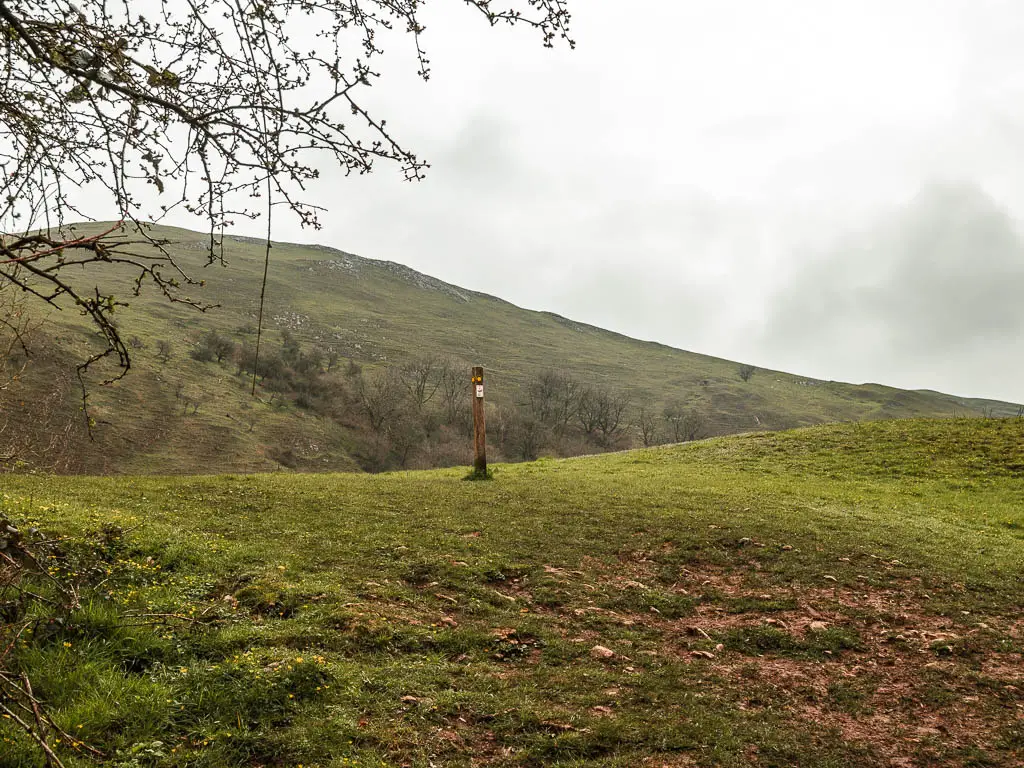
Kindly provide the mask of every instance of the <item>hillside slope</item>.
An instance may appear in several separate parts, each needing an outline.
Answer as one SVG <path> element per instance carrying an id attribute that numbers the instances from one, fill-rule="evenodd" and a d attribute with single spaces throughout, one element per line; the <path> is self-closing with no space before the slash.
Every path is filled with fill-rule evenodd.
<path id="1" fill-rule="evenodd" d="M 453 286 L 394 263 L 363 258 L 326 247 L 276 243 L 273 248 L 265 317 L 266 337 L 272 345 L 286 329 L 301 343 L 331 350 L 369 370 L 426 355 L 448 356 L 460 366 L 483 365 L 487 371 L 489 406 L 520 402 L 526 383 L 542 371 L 555 368 L 590 385 L 627 393 L 635 410 L 641 403 L 657 414 L 668 403 L 678 403 L 701 414 L 708 435 L 781 429 L 826 422 L 931 416 L 1015 414 L 1018 406 L 924 391 L 906 391 L 874 384 L 858 386 L 760 369 L 747 381 L 740 380 L 737 363 L 637 340 L 547 313 L 525 310 L 500 299 Z M 185 230 L 158 228 L 155 233 L 175 241 L 170 250 L 192 276 L 206 281 L 193 297 L 218 307 L 204 313 L 169 303 L 149 289 L 120 314 L 120 328 L 139 342 L 131 375 L 113 387 L 92 386 L 90 396 L 96 424 L 93 443 L 84 442 L 76 427 L 64 470 L 92 472 L 172 472 L 270 470 L 285 465 L 310 470 L 353 470 L 352 434 L 335 420 L 303 410 L 282 397 L 250 398 L 235 365 L 200 363 L 187 356 L 205 330 L 212 329 L 238 341 L 252 338 L 260 290 L 264 244 L 247 238 L 225 238 L 226 267 L 205 265 L 205 236 Z M 77 314 L 51 312 L 40 335 L 49 341 L 21 391 L 7 393 L 5 409 L 13 427 L 29 432 L 43 424 L 36 393 L 61 381 L 65 417 L 78 406 L 71 366 L 90 348 L 91 331 Z M 166 341 L 173 351 L 169 361 L 157 359 L 157 342 Z M 122 297 L 129 291 L 128 277 L 109 286 Z M 103 225 L 81 225 L 80 234 L 100 231 Z M 46 362 L 64 368 L 58 376 Z"/>

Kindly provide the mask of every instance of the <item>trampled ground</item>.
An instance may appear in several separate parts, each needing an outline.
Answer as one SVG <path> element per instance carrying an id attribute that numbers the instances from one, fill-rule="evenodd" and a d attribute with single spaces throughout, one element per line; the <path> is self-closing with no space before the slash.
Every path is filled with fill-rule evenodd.
<path id="1" fill-rule="evenodd" d="M 6 478 L 5 514 L 62 534 L 91 536 L 104 573 L 83 585 L 83 610 L 63 624 L 22 638 L 15 659 L 70 737 L 53 746 L 67 765 L 216 766 L 1008 766 L 1024 764 L 1024 421 L 950 420 L 831 426 L 589 458 L 498 467 L 491 482 L 465 482 L 460 471 L 364 476 L 269 476 L 145 479 Z M 26 736 L 1 722 L 0 765 L 43 765 Z"/>

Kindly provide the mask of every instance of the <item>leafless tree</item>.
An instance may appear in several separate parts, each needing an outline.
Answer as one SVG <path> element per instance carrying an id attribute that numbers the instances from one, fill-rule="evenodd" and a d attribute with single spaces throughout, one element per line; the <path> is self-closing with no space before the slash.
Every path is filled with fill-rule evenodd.
<path id="1" fill-rule="evenodd" d="M 630 396 L 623 392 L 614 392 L 607 390 L 600 390 L 598 397 L 598 401 L 600 405 L 597 427 L 603 437 L 603 442 L 607 445 L 616 439 L 626 425 L 625 415 L 630 403 Z"/>
<path id="2" fill-rule="evenodd" d="M 707 436 L 707 418 L 694 408 L 685 406 L 679 401 L 666 406 L 663 412 L 663 416 L 672 438 L 673 442 L 682 442 L 695 440 Z"/>
<path id="3" fill-rule="evenodd" d="M 450 425 L 456 424 L 459 420 L 459 414 L 468 410 L 470 379 L 469 367 L 452 360 L 445 360 L 441 365 L 441 370 L 439 376 L 441 397 L 444 413 L 445 422 Z"/>
<path id="4" fill-rule="evenodd" d="M 549 370 L 541 373 L 528 385 L 526 406 L 542 423 L 554 429 L 557 434 L 562 434 L 571 422 L 577 417 L 580 404 L 580 398 L 583 388 L 577 381 L 557 371 Z"/>
<path id="5" fill-rule="evenodd" d="M 421 419 L 418 412 L 409 400 L 405 400 L 396 411 L 387 427 L 387 435 L 390 441 L 391 451 L 401 468 L 406 468 L 412 455 L 426 439 L 426 433 Z"/>
<path id="6" fill-rule="evenodd" d="M 599 405 L 597 394 L 592 388 L 584 386 L 581 390 L 576 413 L 576 417 L 582 431 L 588 436 L 592 436 L 597 428 L 599 413 Z"/>
<path id="7" fill-rule="evenodd" d="M 658 426 L 658 420 L 653 410 L 646 406 L 641 406 L 638 410 L 635 417 L 635 425 L 640 432 L 644 447 L 649 447 L 655 444 L 657 438 Z"/>
<path id="8" fill-rule="evenodd" d="M 589 436 L 599 436 L 601 442 L 607 445 L 618 436 L 625 424 L 624 417 L 630 401 L 629 395 L 621 392 L 614 392 L 603 387 L 599 388 L 583 388 L 578 401 L 577 418 L 584 432 Z"/>
<path id="9" fill-rule="evenodd" d="M 418 412 L 422 412 L 425 406 L 436 394 L 442 383 L 442 363 L 436 356 L 423 356 L 411 360 L 399 367 L 399 376 Z"/>
<path id="10" fill-rule="evenodd" d="M 372 431 L 378 433 L 385 431 L 402 408 L 405 397 L 405 390 L 394 369 L 390 368 L 379 369 L 368 375 L 361 374 L 356 381 L 355 389 L 360 409 L 366 417 Z"/>
<path id="11" fill-rule="evenodd" d="M 161 339 L 156 341 L 157 358 L 163 363 L 168 363 L 172 355 L 172 345 L 166 340 Z"/>
<path id="12" fill-rule="evenodd" d="M 667 426 L 672 442 L 682 442 L 684 439 L 684 421 L 688 411 L 684 405 L 680 402 L 676 401 L 665 406 L 663 410 L 663 418 Z"/>
<path id="13" fill-rule="evenodd" d="M 553 421 L 554 404 L 561 377 L 556 371 L 544 371 L 529 383 L 527 388 L 525 405 L 535 417 L 545 423 L 549 423 Z"/>
<path id="14" fill-rule="evenodd" d="M 702 439 L 708 435 L 709 430 L 707 417 L 703 414 L 695 409 L 690 409 L 683 420 L 683 436 L 685 440 L 690 441 Z"/>
<path id="15" fill-rule="evenodd" d="M 175 262 L 167 245 L 146 226 L 174 211 L 188 212 L 205 222 L 208 262 L 223 261 L 222 232 L 238 217 L 266 216 L 268 261 L 272 211 L 284 209 L 303 225 L 317 227 L 321 208 L 304 198 L 308 187 L 329 163 L 346 173 L 369 174 L 380 161 L 396 164 L 407 179 L 420 179 L 428 165 L 392 135 L 385 120 L 370 114 L 361 95 L 381 79 L 380 59 L 402 33 L 415 52 L 420 77 L 429 78 L 422 0 L 284 0 L 185 0 L 145 3 L 140 0 L 0 0 L 0 39 L 4 60 L 0 83 L 0 278 L 57 308 L 75 307 L 91 318 L 105 344 L 82 363 L 79 373 L 103 358 L 117 361 L 107 380 L 122 376 L 130 367 L 130 351 L 112 317 L 122 301 L 95 276 L 133 271 L 135 292 L 150 283 L 171 300 L 204 307 L 187 293 L 198 281 Z M 562 39 L 570 45 L 568 0 L 463 0 L 491 26 L 506 24 L 534 27 L 547 47 Z M 113 225 L 74 228 L 70 223 L 113 213 L 119 220 Z"/>
<path id="16" fill-rule="evenodd" d="M 504 451 L 509 457 L 530 461 L 535 460 L 544 444 L 547 430 L 536 414 L 527 408 L 506 408 L 498 413 L 499 438 Z"/>

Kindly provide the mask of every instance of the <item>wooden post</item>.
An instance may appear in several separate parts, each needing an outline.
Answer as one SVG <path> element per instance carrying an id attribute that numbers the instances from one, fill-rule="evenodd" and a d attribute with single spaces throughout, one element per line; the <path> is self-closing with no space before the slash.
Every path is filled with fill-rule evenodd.
<path id="1" fill-rule="evenodd" d="M 477 366 L 472 368 L 472 409 L 474 425 L 474 476 L 482 478 L 487 477 L 486 446 L 486 435 L 484 401 L 484 388 L 483 367 Z"/>

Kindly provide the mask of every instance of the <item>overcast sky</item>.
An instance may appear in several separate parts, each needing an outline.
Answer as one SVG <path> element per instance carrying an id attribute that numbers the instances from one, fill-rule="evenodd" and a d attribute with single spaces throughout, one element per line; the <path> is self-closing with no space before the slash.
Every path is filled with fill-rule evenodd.
<path id="1" fill-rule="evenodd" d="M 433 59 L 433 77 L 425 84 L 415 78 L 412 58 L 391 57 L 372 102 L 392 130 L 434 166 L 423 184 L 404 184 L 396 170 L 384 167 L 373 177 L 346 180 L 328 171 L 318 193 L 332 209 L 321 232 L 304 232 L 279 218 L 274 239 L 326 243 L 368 257 L 395 260 L 450 282 L 645 339 L 819 378 L 933 389 L 1024 402 L 1024 246 L 1018 234 L 1024 198 L 1024 4 L 1009 0 L 572 0 L 577 50 L 546 50 L 526 31 L 490 30 L 457 3 L 434 3 L 425 39 Z"/>

